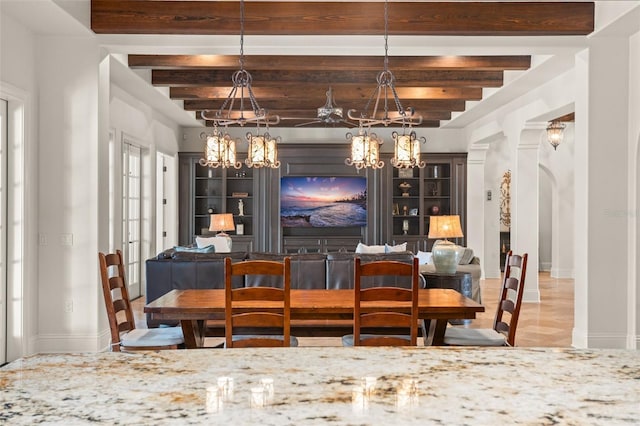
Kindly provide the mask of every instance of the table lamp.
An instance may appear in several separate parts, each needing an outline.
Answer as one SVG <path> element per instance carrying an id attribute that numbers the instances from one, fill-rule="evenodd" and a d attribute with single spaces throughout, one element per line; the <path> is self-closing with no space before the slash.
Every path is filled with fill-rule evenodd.
<path id="1" fill-rule="evenodd" d="M 432 248 L 432 257 L 436 272 L 446 274 L 455 274 L 459 259 L 458 246 L 446 239 L 451 238 L 459 238 L 463 237 L 459 215 L 445 215 L 441 216 L 430 216 L 428 238 L 433 239 L 445 239 L 436 242 Z"/>
<path id="2" fill-rule="evenodd" d="M 231 231 L 235 229 L 235 226 L 233 218 L 233 214 L 229 213 L 222 214 L 214 214 L 210 215 L 210 224 L 209 231 L 213 232 L 220 231 L 215 237 L 223 237 L 227 238 L 228 245 L 231 250 L 232 243 L 232 238 L 224 231 Z"/>

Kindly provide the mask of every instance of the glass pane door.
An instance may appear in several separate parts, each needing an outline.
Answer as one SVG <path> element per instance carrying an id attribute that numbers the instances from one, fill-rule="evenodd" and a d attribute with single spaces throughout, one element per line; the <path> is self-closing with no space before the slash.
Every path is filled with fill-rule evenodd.
<path id="1" fill-rule="evenodd" d="M 123 204 L 122 219 L 123 241 L 122 245 L 123 249 L 124 262 L 127 266 L 126 273 L 129 289 L 130 298 L 135 299 L 141 295 L 141 222 L 142 214 L 141 192 L 142 184 L 141 161 L 141 148 L 125 142 L 123 146 Z"/>

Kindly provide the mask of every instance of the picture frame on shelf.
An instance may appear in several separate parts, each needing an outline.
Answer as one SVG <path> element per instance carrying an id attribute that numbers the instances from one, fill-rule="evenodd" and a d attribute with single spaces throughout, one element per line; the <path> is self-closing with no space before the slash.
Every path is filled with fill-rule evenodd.
<path id="1" fill-rule="evenodd" d="M 393 209 L 392 214 L 394 215 L 398 215 L 400 214 L 399 205 L 398 203 L 394 203 L 393 205 Z"/>
<path id="2" fill-rule="evenodd" d="M 398 177 L 401 178 L 412 178 L 414 177 L 412 168 L 401 168 L 399 169 L 398 170 Z"/>

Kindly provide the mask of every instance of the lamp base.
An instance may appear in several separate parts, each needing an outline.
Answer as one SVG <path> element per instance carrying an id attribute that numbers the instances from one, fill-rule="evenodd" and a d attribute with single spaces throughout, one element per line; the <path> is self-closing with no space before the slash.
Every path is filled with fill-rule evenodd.
<path id="1" fill-rule="evenodd" d="M 231 251 L 232 247 L 232 239 L 229 235 L 224 232 L 219 232 L 221 233 L 216 234 L 216 237 L 226 238 L 227 240 L 227 244 L 230 251 Z"/>
<path id="2" fill-rule="evenodd" d="M 432 248 L 432 259 L 437 273 L 454 275 L 456 273 L 459 260 L 458 246 L 452 242 L 447 240 L 443 240 L 436 243 Z"/>

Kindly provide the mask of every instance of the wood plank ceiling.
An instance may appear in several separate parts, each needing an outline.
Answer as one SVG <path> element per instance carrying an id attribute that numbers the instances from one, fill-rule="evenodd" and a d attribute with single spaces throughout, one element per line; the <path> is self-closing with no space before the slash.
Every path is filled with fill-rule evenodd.
<path id="1" fill-rule="evenodd" d="M 245 56 L 245 68 L 253 76 L 253 89 L 260 106 L 281 117 L 280 126 L 309 126 L 344 125 L 317 121 L 318 108 L 324 105 L 328 88 L 332 88 L 336 106 L 343 107 L 345 118 L 349 109 L 362 110 L 375 87 L 376 76 L 383 68 L 383 54 L 376 56 L 327 56 L 261 55 Z M 537 36 L 588 35 L 594 28 L 594 3 L 588 2 L 393 2 L 389 3 L 388 35 Z M 465 111 L 467 100 L 482 100 L 482 89 L 502 87 L 504 70 L 527 70 L 531 64 L 531 56 L 389 56 L 389 68 L 395 75 L 398 95 L 404 107 L 413 107 L 423 118 L 422 127 L 439 127 L 440 121 L 450 119 L 453 111 Z M 238 1 L 92 0 L 91 25 L 96 34 L 240 35 L 240 7 Z M 245 35 L 384 35 L 384 2 L 286 2 L 245 2 Z M 129 67 L 136 69 L 151 69 L 152 85 L 170 87 L 170 98 L 184 100 L 184 109 L 196 112 L 219 109 L 231 90 L 231 74 L 239 68 L 239 55 L 171 55 L 138 54 L 129 56 Z"/>

